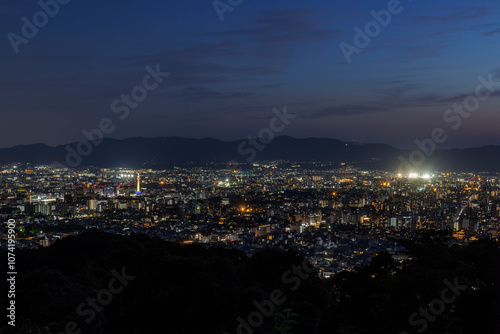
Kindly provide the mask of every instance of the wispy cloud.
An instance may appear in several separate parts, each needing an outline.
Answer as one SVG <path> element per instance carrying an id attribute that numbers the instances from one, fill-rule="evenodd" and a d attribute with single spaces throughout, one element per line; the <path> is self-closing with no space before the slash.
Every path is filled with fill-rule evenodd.
<path id="1" fill-rule="evenodd" d="M 441 11 L 436 8 L 436 12 L 440 14 L 427 13 L 429 15 L 414 16 L 410 19 L 413 24 L 430 25 L 439 25 L 457 23 L 461 23 L 465 21 L 494 15 L 495 9 L 496 8 L 484 6 L 469 6 L 471 7 L 449 8 L 445 8 Z"/>
<path id="2" fill-rule="evenodd" d="M 326 107 L 315 109 L 311 111 L 302 112 L 301 117 L 304 118 L 311 119 L 315 119 L 333 116 L 348 116 L 364 114 L 372 113 L 376 113 L 388 111 L 388 109 L 384 107 L 379 106 L 356 104 L 346 105 L 331 107 Z"/>
<path id="3" fill-rule="evenodd" d="M 326 29 L 321 27 L 322 22 L 318 17 L 318 13 L 311 10 L 272 10 L 264 12 L 252 22 L 250 26 L 255 27 L 250 29 L 240 29 L 222 33 L 222 36 L 233 38 L 243 38 L 249 41 L 254 47 L 252 54 L 267 57 L 273 57 L 288 58 L 294 47 L 299 47 L 303 51 L 304 45 L 314 43 L 332 40 L 338 35 L 339 31 L 331 29 Z"/>
<path id="4" fill-rule="evenodd" d="M 177 93 L 173 96 L 182 100 L 191 102 L 196 101 L 196 102 L 210 100 L 219 99 L 236 99 L 249 97 L 255 94 L 248 92 L 223 92 L 211 90 L 207 88 L 203 87 L 187 87 L 182 89 Z"/>
<path id="5" fill-rule="evenodd" d="M 500 28 L 496 28 L 498 29 L 491 30 L 483 33 L 484 36 L 492 36 L 497 34 L 500 33 Z"/>

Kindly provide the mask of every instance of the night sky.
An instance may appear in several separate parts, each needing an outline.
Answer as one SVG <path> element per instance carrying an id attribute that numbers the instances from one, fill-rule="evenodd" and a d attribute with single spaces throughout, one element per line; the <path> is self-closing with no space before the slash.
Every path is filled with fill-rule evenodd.
<path id="1" fill-rule="evenodd" d="M 440 148 L 500 145 L 500 86 L 455 130 L 443 120 L 443 114 L 456 103 L 461 103 L 480 85 L 479 76 L 500 81 L 500 7 L 497 0 L 425 0 L 401 1 L 400 13 L 392 15 L 391 22 L 348 62 L 339 45 L 343 42 L 354 45 L 355 26 L 362 28 L 374 19 L 369 12 L 387 9 L 389 2 L 372 0 L 246 1 L 224 13 L 222 22 L 211 0 L 147 0 L 73 0 L 59 7 L 59 12 L 26 43 L 19 44 L 17 55 L 8 36 L 10 32 L 22 36 L 23 16 L 30 21 L 41 8 L 35 0 L 2 0 L 0 7 L 0 30 L 3 34 L 0 46 L 0 111 L 0 147 L 38 143 L 57 145 L 85 139 L 81 130 L 97 128 L 103 118 L 110 118 L 117 128 L 107 136 L 114 138 L 176 136 L 194 138 L 243 139 L 269 125 L 273 108 L 281 109 L 286 105 L 289 112 L 297 115 L 280 135 L 299 137 L 321 137 L 391 144 L 398 147 L 414 148 L 413 140 L 428 138 L 435 127 L 443 128 L 450 137 Z M 110 107 L 113 101 L 142 83 L 148 66 L 157 66 L 171 74 L 123 120 Z"/>

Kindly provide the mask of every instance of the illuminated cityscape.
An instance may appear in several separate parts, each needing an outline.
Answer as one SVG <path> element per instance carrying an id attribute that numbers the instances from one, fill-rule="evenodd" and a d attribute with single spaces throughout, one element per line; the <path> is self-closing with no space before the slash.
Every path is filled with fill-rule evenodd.
<path id="1" fill-rule="evenodd" d="M 410 174 L 406 175 L 377 171 L 363 171 L 346 166 L 325 170 L 318 163 L 318 169 L 307 169 L 285 162 L 270 162 L 243 167 L 235 164 L 231 169 L 213 166 L 167 170 L 130 170 L 118 168 L 56 169 L 49 166 L 32 166 L 24 164 L 3 166 L 0 176 L 2 214 L 4 218 L 13 217 L 20 221 L 19 247 L 35 248 L 49 245 L 63 237 L 89 231 L 103 231 L 123 235 L 141 233 L 166 240 L 235 248 L 250 255 L 266 247 L 293 247 L 305 252 L 310 260 L 320 268 L 322 277 L 329 277 L 335 273 L 368 264 L 377 253 L 387 251 L 397 260 L 408 260 L 394 240 L 414 236 L 420 230 L 453 230 L 453 244 L 464 245 L 479 238 L 498 238 L 500 211 L 500 175 L 463 173 Z"/>
<path id="2" fill-rule="evenodd" d="M 500 334 L 500 88 L 498 0 L 383 0 L 246 1 L 242 0 L 139 1 L 3 0 L 0 5 L 0 112 L 0 270 L 4 275 L 0 297 L 4 321 L 0 326 L 0 334 Z"/>

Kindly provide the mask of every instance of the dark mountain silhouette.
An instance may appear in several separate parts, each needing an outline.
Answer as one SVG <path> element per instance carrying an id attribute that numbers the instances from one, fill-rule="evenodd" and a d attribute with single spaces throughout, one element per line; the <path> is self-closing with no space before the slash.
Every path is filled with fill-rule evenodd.
<path id="1" fill-rule="evenodd" d="M 489 146 L 466 149 L 457 149 L 438 151 L 428 156 L 422 151 L 413 154 L 415 165 L 401 163 L 398 157 L 404 157 L 405 161 L 410 161 L 411 150 L 403 150 L 382 144 L 363 144 L 323 138 L 312 138 L 298 139 L 281 135 L 268 144 L 258 143 L 254 145 L 245 140 L 225 141 L 210 138 L 198 139 L 189 139 L 176 137 L 115 139 L 105 139 L 97 146 L 88 142 L 78 150 L 79 143 L 54 147 L 41 144 L 18 146 L 10 148 L 0 149 L 0 163 L 28 162 L 34 164 L 57 164 L 70 167 L 85 166 L 112 167 L 118 166 L 137 167 L 164 167 L 211 163 L 223 164 L 233 161 L 249 163 L 268 160 L 286 160 L 292 162 L 316 162 L 347 163 L 358 167 L 370 169 L 405 170 L 410 169 L 440 171 L 469 171 L 500 172 L 500 146 Z M 69 159 L 68 146 L 74 151 Z"/>
<path id="2" fill-rule="evenodd" d="M 397 240 L 414 260 L 404 264 L 394 261 L 388 252 L 379 253 L 369 265 L 352 271 L 337 272 L 330 280 L 319 280 L 316 269 L 308 272 L 299 268 L 311 267 L 302 254 L 290 249 L 262 249 L 250 257 L 237 250 L 199 245 L 183 245 L 141 235 L 122 236 L 103 233 L 86 233 L 56 241 L 52 246 L 34 250 L 17 250 L 16 261 L 19 272 L 16 281 L 16 327 L 4 325 L 0 330 L 4 334 L 61 333 L 170 333 L 174 334 L 265 333 L 326 334 L 357 333 L 376 334 L 425 332 L 430 334 L 441 333 L 498 333 L 500 305 L 500 250 L 498 242 L 488 239 L 473 242 L 465 247 L 449 247 L 446 242 L 451 236 L 451 231 L 421 231 L 417 239 Z M 443 309 L 432 307 L 430 312 L 428 307 L 441 301 Z M 0 262 L 0 270 L 8 272 L 6 262 Z M 434 314 L 432 321 L 426 321 L 423 314 Z M 0 256 L 7 258 L 7 250 L 2 249 Z M 411 314 L 417 314 L 415 321 L 408 321 Z M 288 311 L 297 315 L 287 319 Z M 7 308 L 5 296 L 2 303 Z"/>

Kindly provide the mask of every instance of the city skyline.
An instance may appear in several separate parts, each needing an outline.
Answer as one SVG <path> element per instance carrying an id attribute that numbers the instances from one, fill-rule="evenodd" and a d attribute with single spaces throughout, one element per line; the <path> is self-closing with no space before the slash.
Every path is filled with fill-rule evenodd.
<path id="1" fill-rule="evenodd" d="M 121 333 L 163 332 L 168 333 L 231 333 L 274 332 L 280 314 L 295 314 L 296 321 L 285 321 L 295 333 L 345 333 L 346 328 L 368 333 L 375 327 L 381 329 L 376 333 L 441 333 L 460 330 L 467 333 L 493 333 L 498 327 L 498 305 L 500 270 L 499 226 L 500 216 L 500 173 L 437 173 L 404 175 L 385 171 L 367 171 L 344 164 L 325 168 L 324 163 L 312 163 L 306 166 L 270 162 L 252 165 L 240 170 L 212 164 L 197 167 L 161 169 L 147 168 L 57 168 L 53 166 L 24 164 L 0 164 L 0 215 L 4 222 L 0 237 L 0 247 L 9 263 L 9 306 L 7 334 L 38 330 L 57 332 L 71 327 L 94 333 L 115 331 Z M 143 313 L 137 302 L 148 306 Z M 461 321 L 449 322 L 450 316 Z M 51 299 L 39 297 L 50 293 Z"/>

